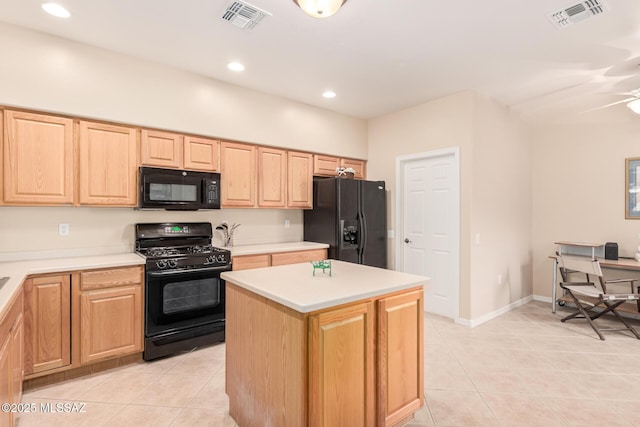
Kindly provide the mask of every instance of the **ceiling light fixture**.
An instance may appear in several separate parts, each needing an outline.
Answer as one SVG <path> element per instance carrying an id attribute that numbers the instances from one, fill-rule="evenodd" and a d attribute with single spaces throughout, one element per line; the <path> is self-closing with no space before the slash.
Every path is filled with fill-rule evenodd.
<path id="1" fill-rule="evenodd" d="M 326 18 L 331 16 L 337 12 L 347 0 L 292 0 L 308 15 L 315 18 Z"/>
<path id="2" fill-rule="evenodd" d="M 69 11 L 61 5 L 54 3 L 42 3 L 42 9 L 51 15 L 61 18 L 69 18 L 71 15 Z"/>
<path id="3" fill-rule="evenodd" d="M 326 91 L 323 93 L 323 97 L 328 98 L 334 98 L 336 97 L 336 93 L 332 91 Z"/>
<path id="4" fill-rule="evenodd" d="M 238 62 L 232 62 L 227 65 L 227 66 L 230 70 L 238 72 L 244 71 L 245 68 L 244 65 Z"/>
<path id="5" fill-rule="evenodd" d="M 640 98 L 627 103 L 627 107 L 631 109 L 634 113 L 639 114 L 640 114 Z"/>

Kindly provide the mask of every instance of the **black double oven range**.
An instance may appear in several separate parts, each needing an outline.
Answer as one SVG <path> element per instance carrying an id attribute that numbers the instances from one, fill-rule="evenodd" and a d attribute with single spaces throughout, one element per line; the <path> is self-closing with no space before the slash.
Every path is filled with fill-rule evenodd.
<path id="1" fill-rule="evenodd" d="M 187 351 L 197 347 L 225 340 L 225 283 L 220 276 L 222 272 L 231 270 L 231 255 L 230 251 L 212 246 L 213 229 L 210 223 L 145 223 L 135 225 L 136 239 L 136 252 L 146 257 L 145 292 L 145 337 L 143 359 L 150 360 Z"/>

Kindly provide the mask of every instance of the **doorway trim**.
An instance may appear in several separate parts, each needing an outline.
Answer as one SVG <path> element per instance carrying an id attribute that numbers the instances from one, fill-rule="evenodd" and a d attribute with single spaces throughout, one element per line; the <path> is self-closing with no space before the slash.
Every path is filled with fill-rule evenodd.
<path id="1" fill-rule="evenodd" d="M 441 149 L 396 157 L 396 178 L 395 219 L 395 254 L 394 259 L 396 271 L 403 271 L 399 269 L 404 265 L 403 254 L 402 238 L 404 231 L 403 215 L 400 214 L 404 203 L 404 165 L 413 161 L 429 159 L 447 156 L 453 156 L 453 188 L 455 192 L 453 199 L 453 210 L 451 218 L 454 222 L 453 254 L 454 260 L 454 270 L 453 275 L 455 283 L 454 284 L 453 295 L 456 302 L 453 320 L 459 321 L 460 305 L 460 150 L 459 146 Z"/>

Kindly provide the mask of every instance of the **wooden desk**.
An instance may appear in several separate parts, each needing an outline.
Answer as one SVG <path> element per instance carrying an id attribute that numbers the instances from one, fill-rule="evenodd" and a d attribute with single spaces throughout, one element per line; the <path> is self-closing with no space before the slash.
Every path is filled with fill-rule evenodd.
<path id="1" fill-rule="evenodd" d="M 635 259 L 621 258 L 617 260 L 613 260 L 599 259 L 601 267 L 607 268 L 629 270 L 636 271 L 640 271 L 640 262 Z"/>
<path id="2" fill-rule="evenodd" d="M 635 259 L 620 258 L 617 260 L 609 260 L 602 258 L 595 258 L 598 259 L 602 268 L 617 269 L 631 271 L 640 271 L 640 262 Z M 552 255 L 548 257 L 553 260 L 553 271 L 552 294 L 552 313 L 556 313 L 557 293 L 557 288 L 558 284 L 557 280 L 558 264 L 558 255 Z"/>

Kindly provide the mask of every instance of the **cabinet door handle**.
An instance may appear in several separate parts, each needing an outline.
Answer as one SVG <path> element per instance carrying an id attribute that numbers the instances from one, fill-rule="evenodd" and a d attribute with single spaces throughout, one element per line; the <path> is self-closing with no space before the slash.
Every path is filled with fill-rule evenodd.
<path id="1" fill-rule="evenodd" d="M 410 239 L 406 238 L 404 240 L 405 243 L 409 243 L 412 241 Z"/>

